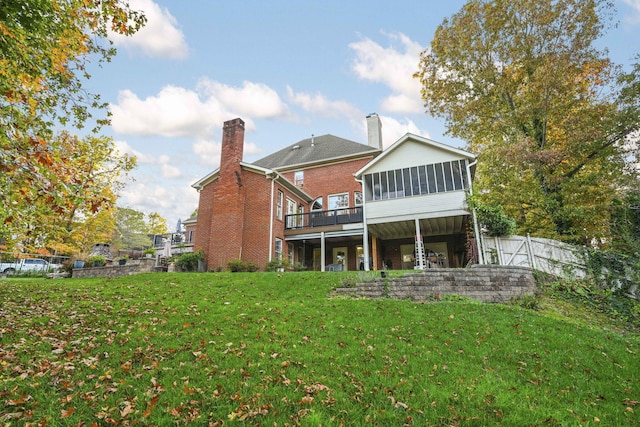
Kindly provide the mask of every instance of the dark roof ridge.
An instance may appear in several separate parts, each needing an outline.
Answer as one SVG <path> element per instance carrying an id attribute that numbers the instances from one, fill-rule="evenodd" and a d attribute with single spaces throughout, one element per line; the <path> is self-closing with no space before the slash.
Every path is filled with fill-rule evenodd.
<path id="1" fill-rule="evenodd" d="M 289 166 L 321 162 L 327 160 L 332 160 L 377 152 L 381 151 L 368 145 L 329 134 L 324 134 L 318 136 L 314 135 L 291 144 L 276 152 L 254 162 L 253 164 L 263 167 L 275 169 Z"/>

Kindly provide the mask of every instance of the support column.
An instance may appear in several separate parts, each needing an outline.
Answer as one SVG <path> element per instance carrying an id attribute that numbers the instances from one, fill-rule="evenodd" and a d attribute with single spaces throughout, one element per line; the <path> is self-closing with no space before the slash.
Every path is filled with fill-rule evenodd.
<path id="1" fill-rule="evenodd" d="M 372 235 L 371 237 L 372 241 L 372 254 L 373 266 L 373 270 L 379 270 L 379 263 L 378 258 L 379 260 L 378 251 L 378 240 L 376 236 Z"/>
<path id="2" fill-rule="evenodd" d="M 324 272 L 325 270 L 326 261 L 325 250 L 325 232 L 321 232 L 320 234 L 321 240 L 321 271 Z"/>

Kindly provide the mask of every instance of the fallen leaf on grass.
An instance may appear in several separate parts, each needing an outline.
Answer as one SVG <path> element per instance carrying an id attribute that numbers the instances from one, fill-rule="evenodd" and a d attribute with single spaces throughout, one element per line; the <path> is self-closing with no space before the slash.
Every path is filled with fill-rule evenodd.
<path id="1" fill-rule="evenodd" d="M 66 418 L 70 416 L 75 412 L 75 408 L 73 407 L 70 408 L 66 410 L 62 410 L 61 413 L 61 418 Z"/>
<path id="2" fill-rule="evenodd" d="M 124 418 L 128 415 L 132 413 L 134 411 L 132 406 L 128 403 L 127 404 L 120 412 L 121 417 Z"/>
<path id="3" fill-rule="evenodd" d="M 315 399 L 314 398 L 314 397 L 307 395 L 308 396 L 304 396 L 300 401 L 300 404 L 303 405 L 307 405 L 313 403 Z"/>

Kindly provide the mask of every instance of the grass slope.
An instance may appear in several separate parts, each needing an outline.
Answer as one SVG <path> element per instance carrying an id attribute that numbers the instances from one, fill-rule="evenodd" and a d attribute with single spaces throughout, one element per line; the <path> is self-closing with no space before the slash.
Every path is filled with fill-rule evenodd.
<path id="1" fill-rule="evenodd" d="M 459 302 L 416 303 L 408 301 L 329 298 L 330 292 L 347 273 L 304 273 L 150 274 L 111 280 L 97 279 L 47 281 L 39 279 L 0 280 L 0 423 L 6 426 L 133 425 L 316 425 L 630 425 L 640 423 L 640 336 L 583 326 L 584 322 L 569 322 L 515 306 Z"/>

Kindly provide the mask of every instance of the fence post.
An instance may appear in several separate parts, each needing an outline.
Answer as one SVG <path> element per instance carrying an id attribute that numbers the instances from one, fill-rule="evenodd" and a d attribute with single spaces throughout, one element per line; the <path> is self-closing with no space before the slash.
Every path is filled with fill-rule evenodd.
<path id="1" fill-rule="evenodd" d="M 526 239 L 527 245 L 527 249 L 528 257 L 530 262 L 530 266 L 534 269 L 537 270 L 537 262 L 536 264 L 535 254 L 533 253 L 532 246 L 531 238 L 529 233 L 527 233 Z"/>
<path id="2" fill-rule="evenodd" d="M 497 255 L 498 259 L 498 263 L 499 265 L 503 265 L 503 255 L 502 250 L 501 239 L 497 236 L 495 236 L 494 239 L 495 239 Z"/>

